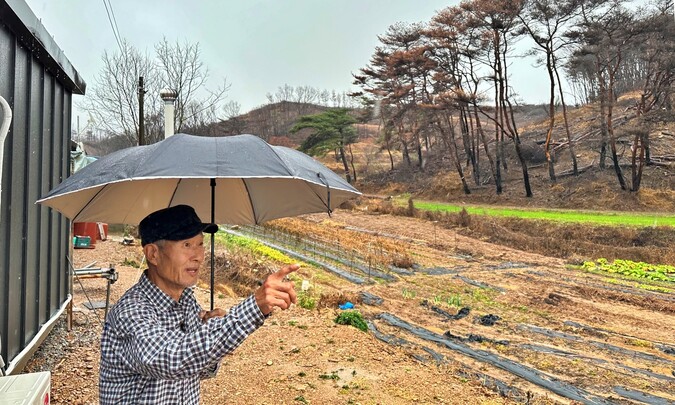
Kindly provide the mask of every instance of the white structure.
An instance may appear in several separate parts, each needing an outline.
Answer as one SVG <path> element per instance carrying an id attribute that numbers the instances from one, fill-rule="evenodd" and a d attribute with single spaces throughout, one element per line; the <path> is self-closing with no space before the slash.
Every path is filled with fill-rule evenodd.
<path id="1" fill-rule="evenodd" d="M 22 374 L 12 376 L 0 377 L 0 405 L 46 405 L 50 404 L 51 373 L 47 372 L 41 372 Z"/>
<path id="2" fill-rule="evenodd" d="M 2 106 L 3 114 L 3 118 L 0 122 L 0 181 L 1 182 L 2 175 L 4 148 L 5 139 L 9 129 L 12 118 L 12 112 L 10 107 L 6 100 L 0 95 L 0 106 Z M 0 358 L 0 367 L 3 367 L 1 356 Z M 2 190 L 1 183 L 0 183 L 0 191 Z"/>
<path id="3" fill-rule="evenodd" d="M 165 108 L 164 112 L 165 124 L 164 126 L 165 130 L 165 139 L 173 135 L 174 133 L 174 103 L 178 95 L 178 94 L 175 90 L 167 89 L 162 89 L 160 92 L 160 96 L 164 102 L 164 106 Z"/>

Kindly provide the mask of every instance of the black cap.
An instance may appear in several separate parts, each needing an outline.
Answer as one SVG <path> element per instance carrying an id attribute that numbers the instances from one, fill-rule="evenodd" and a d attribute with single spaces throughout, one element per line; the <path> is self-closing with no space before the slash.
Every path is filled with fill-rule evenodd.
<path id="1" fill-rule="evenodd" d="M 145 217 L 139 224 L 139 231 L 142 246 L 161 240 L 170 240 L 175 241 L 189 239 L 203 232 L 210 233 L 214 233 L 218 231 L 218 225 L 211 223 L 203 223 L 197 215 L 195 211 L 191 206 L 185 205 L 178 205 L 156 211 Z"/>

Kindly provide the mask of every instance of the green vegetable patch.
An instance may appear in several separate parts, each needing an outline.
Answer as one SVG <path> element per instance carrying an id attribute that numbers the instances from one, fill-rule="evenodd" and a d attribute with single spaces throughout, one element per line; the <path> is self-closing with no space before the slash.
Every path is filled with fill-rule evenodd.
<path id="1" fill-rule="evenodd" d="M 652 264 L 641 262 L 636 262 L 628 260 L 614 260 L 611 264 L 606 258 L 600 258 L 595 261 L 586 261 L 582 266 L 583 269 L 589 271 L 599 271 L 617 274 L 634 278 L 666 282 L 671 282 L 675 283 L 675 266 Z"/>

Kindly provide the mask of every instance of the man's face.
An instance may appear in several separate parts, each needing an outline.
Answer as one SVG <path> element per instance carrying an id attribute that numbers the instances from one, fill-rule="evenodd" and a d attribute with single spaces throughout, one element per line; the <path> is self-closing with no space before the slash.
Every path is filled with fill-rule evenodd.
<path id="1" fill-rule="evenodd" d="M 204 259 L 203 233 L 201 233 L 189 239 L 178 241 L 162 241 L 158 243 L 146 245 L 146 256 L 149 263 L 154 265 L 148 273 L 149 278 L 163 291 L 177 301 L 185 288 L 195 285 L 199 277 L 199 270 Z"/>

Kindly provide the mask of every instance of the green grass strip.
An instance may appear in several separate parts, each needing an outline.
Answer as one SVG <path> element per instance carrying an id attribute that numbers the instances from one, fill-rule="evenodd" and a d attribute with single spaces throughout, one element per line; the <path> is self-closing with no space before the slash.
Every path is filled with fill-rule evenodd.
<path id="1" fill-rule="evenodd" d="M 468 206 L 464 206 L 442 203 L 413 200 L 414 207 L 419 210 L 449 212 L 460 212 L 464 207 L 470 215 L 479 215 L 505 217 L 514 217 L 526 219 L 548 220 L 552 221 L 576 223 L 584 223 L 600 225 L 629 226 L 634 227 L 662 226 L 675 227 L 675 215 L 652 213 L 607 212 L 599 211 L 582 211 L 555 209 L 523 209 L 500 207 Z M 397 205 L 407 206 L 407 199 L 396 199 Z"/>

